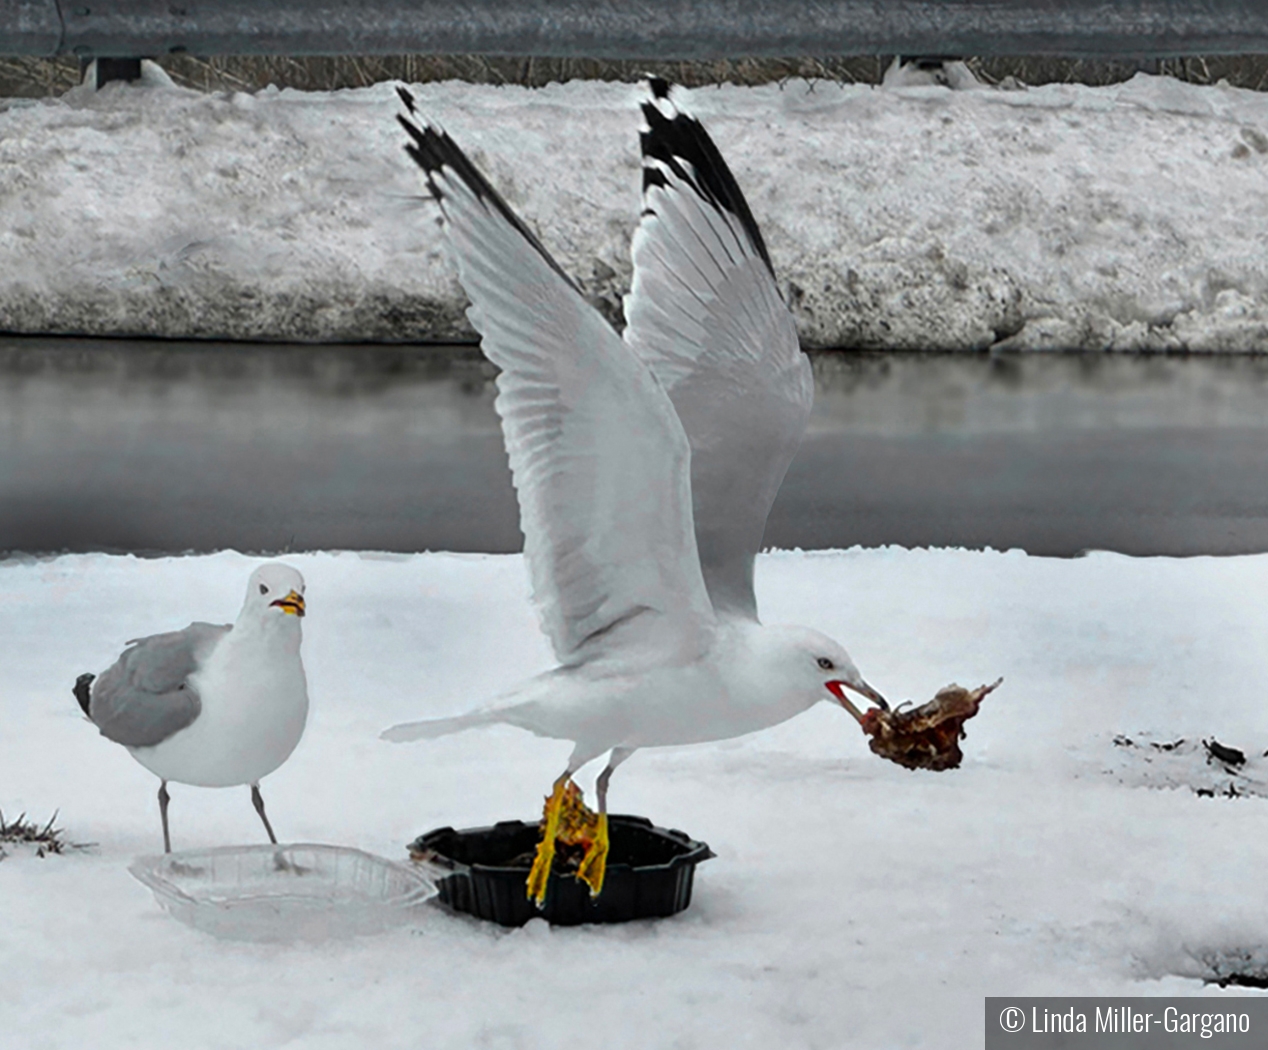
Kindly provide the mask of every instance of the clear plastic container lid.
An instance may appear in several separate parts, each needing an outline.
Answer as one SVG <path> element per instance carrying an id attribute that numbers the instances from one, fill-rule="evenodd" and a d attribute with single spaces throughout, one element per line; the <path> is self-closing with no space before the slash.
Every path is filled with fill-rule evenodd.
<path id="1" fill-rule="evenodd" d="M 353 848 L 318 844 L 234 846 L 137 858 L 128 870 L 152 891 L 161 906 L 180 921 L 218 937 L 259 941 L 322 940 L 378 932 L 407 921 L 418 906 L 438 893 L 430 869 L 396 863 Z"/>

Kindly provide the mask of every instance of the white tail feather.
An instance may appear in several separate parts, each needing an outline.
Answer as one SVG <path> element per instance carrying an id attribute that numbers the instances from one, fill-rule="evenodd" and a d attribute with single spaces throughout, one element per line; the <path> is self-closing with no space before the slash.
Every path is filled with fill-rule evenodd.
<path id="1" fill-rule="evenodd" d="M 393 742 L 407 742 L 423 739 L 432 739 L 498 721 L 495 711 L 481 710 L 457 716 L 403 723 L 391 727 L 381 733 L 379 738 Z"/>

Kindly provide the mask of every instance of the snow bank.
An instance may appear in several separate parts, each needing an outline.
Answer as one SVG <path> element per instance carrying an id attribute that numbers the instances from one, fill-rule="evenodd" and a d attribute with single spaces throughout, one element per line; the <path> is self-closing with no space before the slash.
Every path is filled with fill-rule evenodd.
<path id="1" fill-rule="evenodd" d="M 1033 348 L 1249 350 L 1268 346 L 1268 94 L 1141 75 L 1115 87 L 1055 85 L 1017 91 L 806 84 L 700 89 L 689 94 L 750 197 L 807 344 L 907 348 Z M 308 340 L 441 340 L 469 338 L 461 293 L 440 251 L 432 206 L 424 201 L 393 116 L 398 107 L 391 85 L 331 93 L 204 94 L 175 87 L 153 66 L 145 84 L 74 90 L 59 99 L 0 102 L 0 330 Z M 416 86 L 422 109 L 453 132 L 608 315 L 617 319 L 629 278 L 628 242 L 638 210 L 637 86 L 575 81 L 536 90 L 447 83 Z"/>
<path id="2" fill-rule="evenodd" d="M 219 1048 L 561 1048 L 584 1041 L 614 1049 L 775 1047 L 957 1050 L 982 1044 L 982 996 L 1021 994 L 1230 994 L 1200 983 L 1219 959 L 1266 957 L 1264 799 L 1141 788 L 1122 775 L 1117 733 L 1163 740 L 1212 734 L 1264 766 L 1268 557 L 1135 559 L 1101 553 L 1065 562 L 1010 553 L 880 550 L 762 556 L 756 582 L 766 619 L 810 623 L 844 640 L 866 676 L 894 699 L 928 699 L 939 685 L 1006 679 L 968 727 L 963 768 L 943 774 L 913 773 L 870 756 L 855 723 L 828 703 L 767 732 L 719 744 L 638 753 L 613 778 L 612 804 L 704 838 L 719 855 L 699 869 L 692 907 L 671 920 L 598 928 L 504 930 L 434 909 L 409 928 L 359 940 L 295 947 L 220 942 L 170 920 L 125 868 L 160 843 L 155 778 L 83 720 L 69 690 L 78 672 L 102 669 L 128 638 L 200 618 L 232 617 L 253 561 L 236 554 L 151 560 L 97 555 L 1 562 L 0 810 L 43 818 L 59 807 L 68 839 L 98 842 L 95 852 L 40 859 L 17 851 L 0 862 L 0 1025 L 6 1047 Z M 342 843 L 403 859 L 405 843 L 428 828 L 531 816 L 571 747 L 503 727 L 402 747 L 377 740 L 380 728 L 404 719 L 456 711 L 549 664 L 548 646 L 534 625 L 520 556 L 377 556 L 342 553 L 290 556 L 309 582 L 304 649 L 313 705 L 308 732 L 291 760 L 263 784 L 271 817 L 282 839 Z M 178 850 L 260 839 L 247 791 L 172 787 L 171 824 Z"/>

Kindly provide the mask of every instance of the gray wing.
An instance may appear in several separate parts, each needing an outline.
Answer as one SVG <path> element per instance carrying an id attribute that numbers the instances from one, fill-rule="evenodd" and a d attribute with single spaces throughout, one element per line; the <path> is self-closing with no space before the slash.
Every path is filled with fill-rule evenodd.
<path id="1" fill-rule="evenodd" d="M 675 109 L 663 80 L 651 79 L 653 99 L 642 106 L 646 122 L 642 134 L 644 211 L 632 245 L 634 279 L 626 304 L 626 342 L 648 366 L 667 391 L 690 441 L 693 514 L 698 549 L 709 597 L 718 612 L 757 618 L 752 579 L 754 557 L 761 547 L 767 516 L 789 465 L 801 442 L 813 401 L 813 380 L 808 358 L 801 352 L 792 316 L 780 296 L 763 239 L 740 190 L 718 150 L 698 121 Z"/>
<path id="2" fill-rule="evenodd" d="M 130 747 L 154 746 L 191 724 L 201 711 L 201 700 L 189 680 L 221 639 L 231 630 L 230 626 L 195 623 L 182 630 L 133 640 L 118 660 L 97 679 L 92 688 L 89 716 L 106 738 Z"/>

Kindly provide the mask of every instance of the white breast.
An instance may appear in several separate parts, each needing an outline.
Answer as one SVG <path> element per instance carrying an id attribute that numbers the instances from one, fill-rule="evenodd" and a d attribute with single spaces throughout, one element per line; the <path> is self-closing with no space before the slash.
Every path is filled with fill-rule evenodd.
<path id="1" fill-rule="evenodd" d="M 189 679 L 203 701 L 200 714 L 192 724 L 156 746 L 129 749 L 140 763 L 162 779 L 199 786 L 220 787 L 255 783 L 279 767 L 289 757 L 303 734 L 308 708 L 306 681 L 299 653 L 299 631 L 278 632 L 250 635 L 235 629 L 216 647 L 205 665 Z"/>

